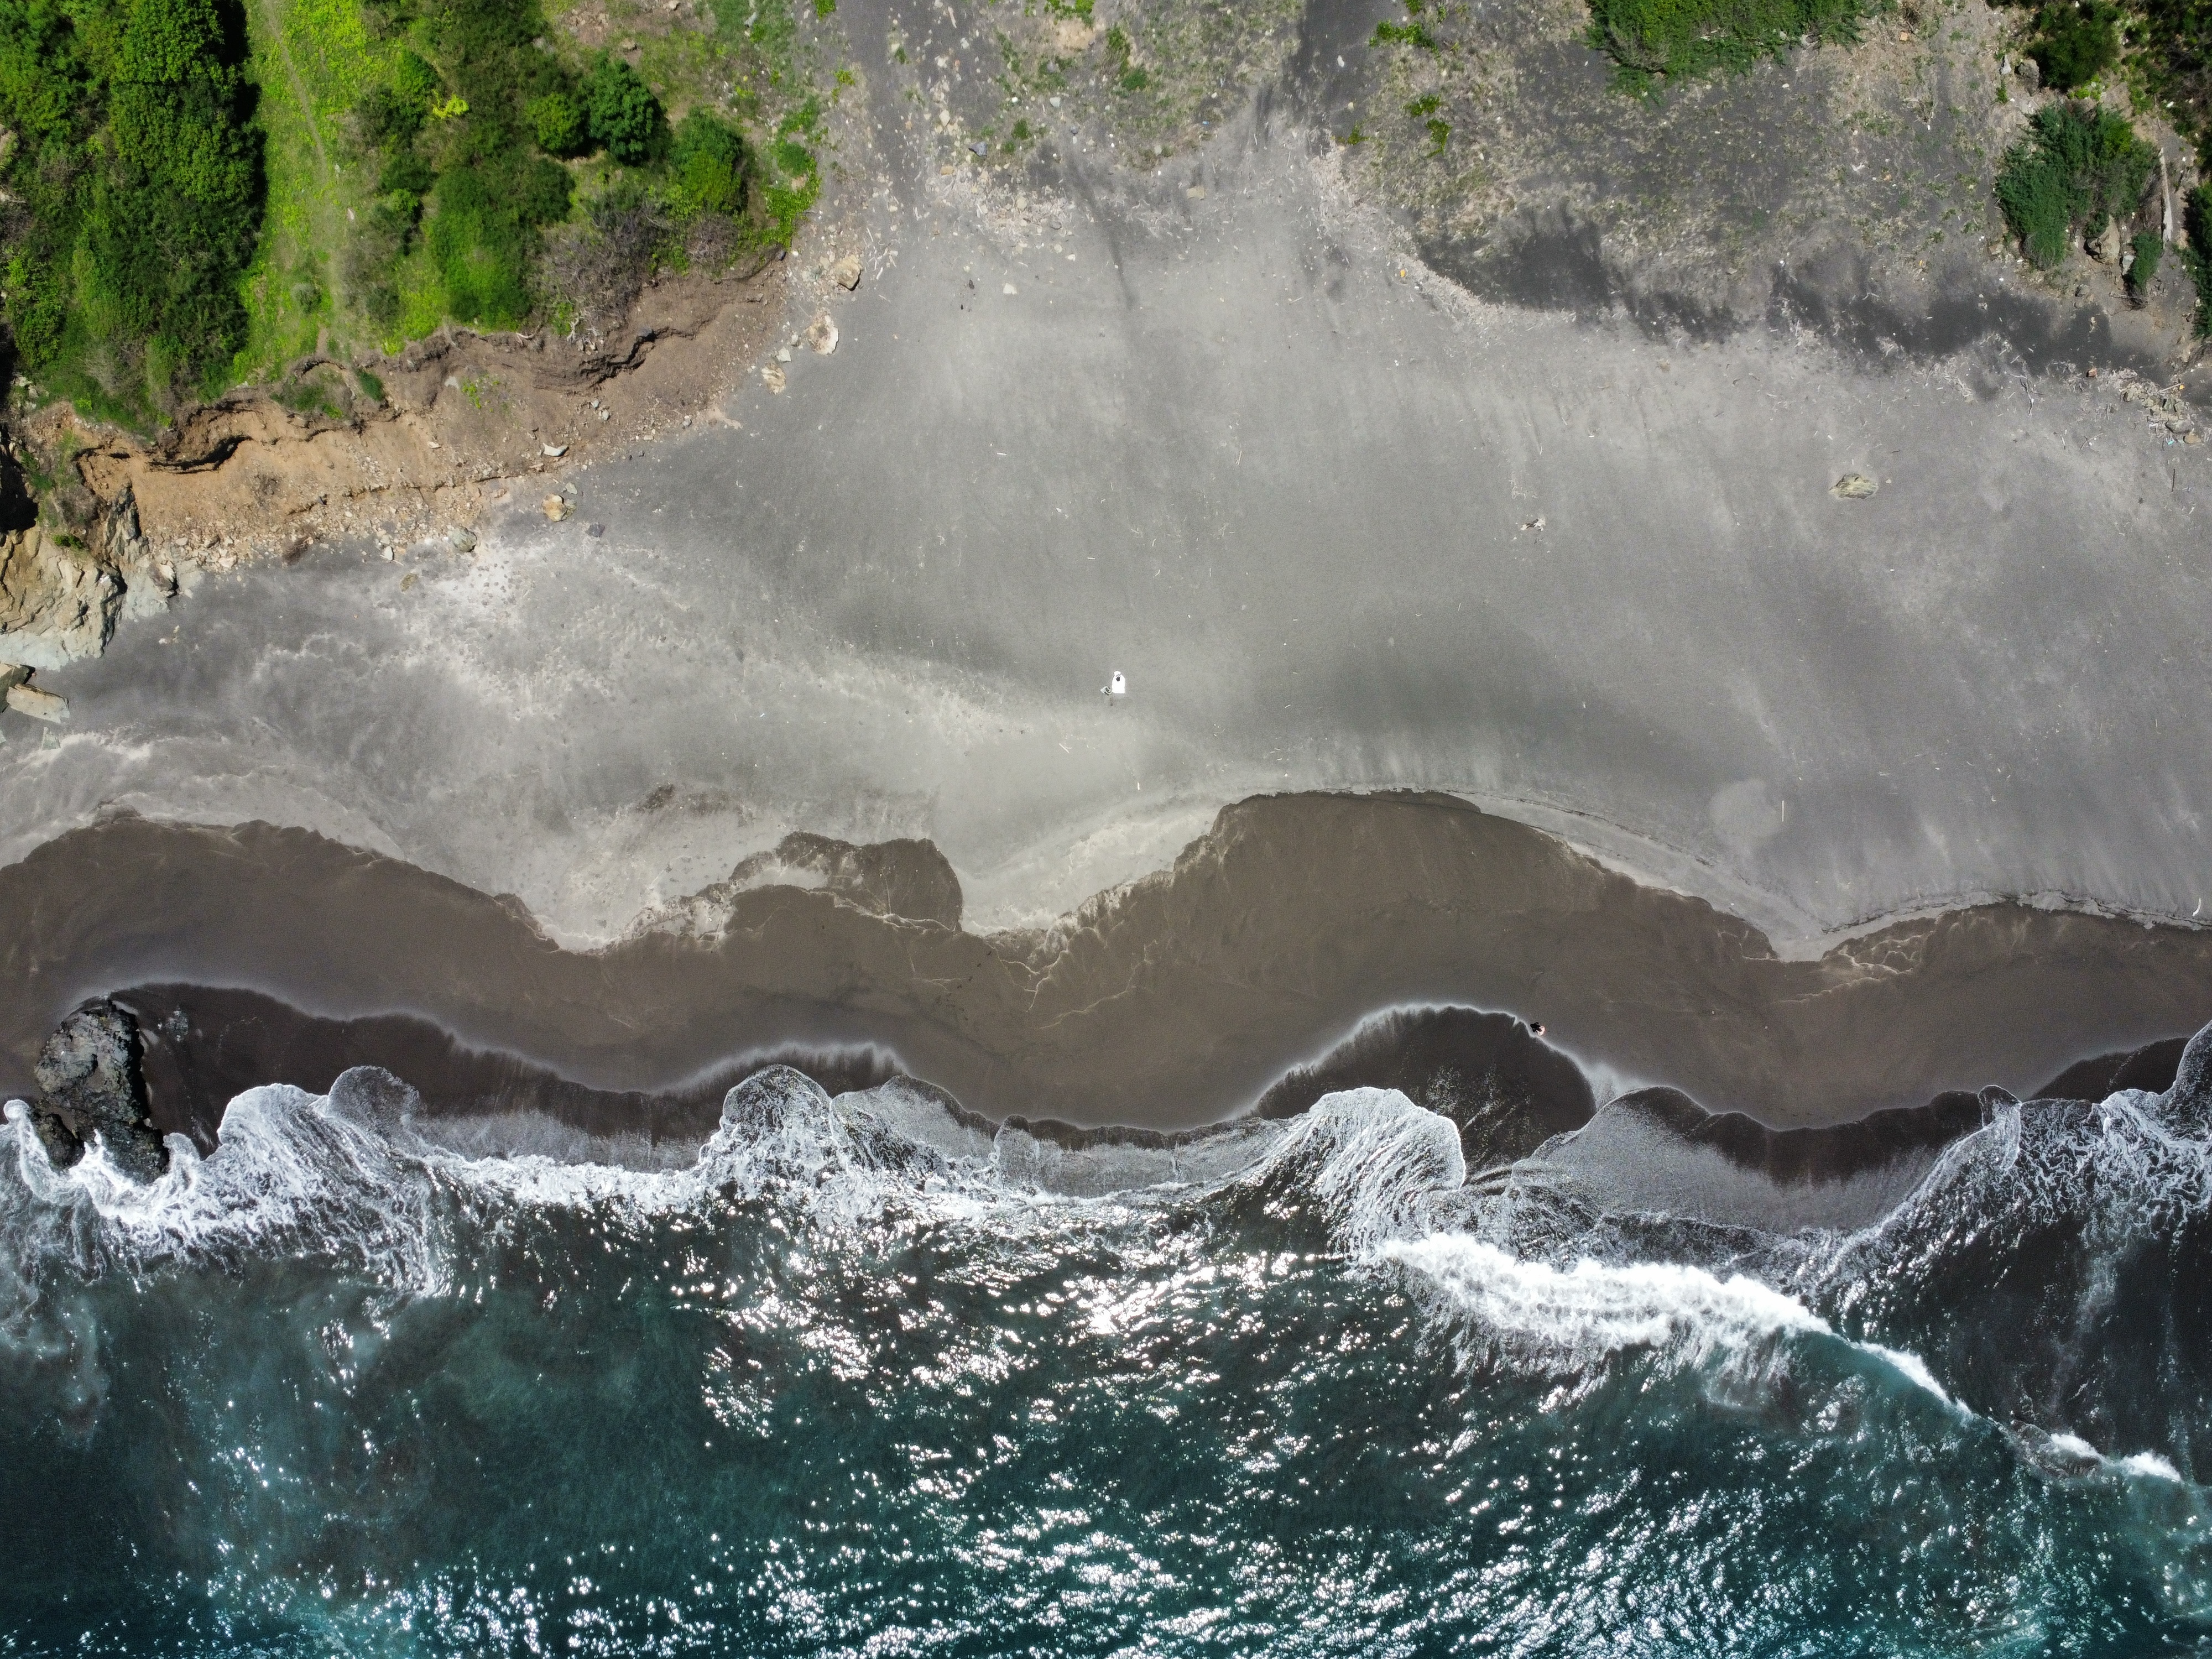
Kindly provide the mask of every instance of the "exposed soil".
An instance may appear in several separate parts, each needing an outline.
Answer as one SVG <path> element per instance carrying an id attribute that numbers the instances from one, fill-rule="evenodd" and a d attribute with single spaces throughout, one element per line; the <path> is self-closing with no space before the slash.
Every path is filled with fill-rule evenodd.
<path id="1" fill-rule="evenodd" d="M 287 377 L 282 393 L 257 386 L 200 409 L 153 443 L 87 422 L 65 406 L 41 413 L 27 434 L 35 449 L 69 458 L 89 496 L 77 509 L 103 512 L 131 494 L 144 537 L 165 560 L 214 569 L 325 541 L 368 538 L 395 545 L 472 525 L 488 506 L 601 459 L 612 457 L 701 416 L 781 342 L 788 301 L 803 289 L 828 287 L 818 270 L 793 280 L 799 260 L 782 260 L 744 278 L 677 277 L 649 287 L 617 336 L 581 347 L 545 333 L 486 335 L 449 329 L 366 367 L 379 385 L 366 384 L 339 364 L 307 360 Z"/>

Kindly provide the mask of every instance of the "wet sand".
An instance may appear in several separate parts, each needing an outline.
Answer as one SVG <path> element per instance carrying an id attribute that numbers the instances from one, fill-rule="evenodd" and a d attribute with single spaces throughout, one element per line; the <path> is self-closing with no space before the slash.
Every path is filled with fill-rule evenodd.
<path id="1" fill-rule="evenodd" d="M 0 1089 L 23 1093 L 40 1041 L 64 1012 L 88 995 L 170 982 L 254 991 L 319 1018 L 410 1014 L 467 1048 L 514 1057 L 594 1091 L 698 1091 L 750 1054 L 863 1048 L 985 1115 L 1175 1128 L 1232 1116 L 1390 1009 L 1451 1005 L 1546 1021 L 1547 1041 L 1594 1078 L 1598 1097 L 1652 1084 L 1778 1127 L 1837 1123 L 1990 1084 L 2031 1094 L 2077 1060 L 2193 1031 L 2212 1013 L 2212 934 L 2007 904 L 1896 924 L 1808 962 L 1780 959 L 1757 930 L 1691 897 L 1643 887 L 1539 832 L 1438 797 L 1263 797 L 1230 810 L 1167 871 L 1093 901 L 1057 933 L 983 933 L 884 915 L 829 889 L 769 885 L 723 895 L 719 921 L 579 953 L 548 939 L 518 904 L 303 831 L 252 826 L 220 831 L 122 817 L 60 838 L 0 874 Z"/>

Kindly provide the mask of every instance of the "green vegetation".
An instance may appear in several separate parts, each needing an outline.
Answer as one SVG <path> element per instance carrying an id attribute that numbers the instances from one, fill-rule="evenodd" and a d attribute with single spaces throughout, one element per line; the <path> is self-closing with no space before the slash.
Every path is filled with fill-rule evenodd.
<path id="1" fill-rule="evenodd" d="M 2110 0 L 2055 0 L 2036 10 L 2028 56 L 2037 63 L 2044 86 L 2057 91 L 2070 92 L 2083 87 L 2113 66 L 2120 56 L 2119 10 Z"/>
<path id="2" fill-rule="evenodd" d="M 1881 0 L 1590 0 L 1589 43 L 1613 60 L 1619 82 L 1628 89 L 1648 93 L 1664 80 L 1746 70 L 1764 57 L 1779 58 L 1802 38 L 1822 43 L 1851 43 L 1859 39 L 1863 19 L 1885 8 Z"/>
<path id="3" fill-rule="evenodd" d="M 2180 254 L 2193 282 L 2199 300 L 2196 326 L 2200 335 L 2212 334 L 2212 258 L 2203 250 L 2212 246 L 2212 186 L 2200 185 L 2188 194 L 2184 221 L 2187 236 L 2187 246 Z"/>
<path id="4" fill-rule="evenodd" d="M 1416 22 L 1395 23 L 1386 21 L 1377 24 L 1370 43 L 1374 46 L 1403 45 L 1433 52 L 1437 50 L 1437 42 L 1425 26 Z"/>
<path id="5" fill-rule="evenodd" d="M 375 376 L 341 367 L 373 346 L 389 350 L 450 320 L 492 329 L 574 319 L 596 301 L 632 295 L 653 270 L 702 260 L 718 266 L 789 242 L 818 193 L 823 115 L 791 0 L 718 0 L 715 27 L 652 27 L 638 50 L 586 56 L 532 0 L 0 0 L 0 364 L 95 415 L 144 430 L 240 380 L 269 380 L 289 405 L 325 413 L 383 400 Z M 567 278 L 588 265 L 597 289 L 571 292 Z"/>
<path id="6" fill-rule="evenodd" d="M 2142 302 L 2160 269 L 2163 251 L 2163 237 L 2158 229 L 2139 231 L 2130 240 L 2130 248 L 2132 257 L 2125 278 L 2130 295 L 2139 304 Z"/>
<path id="7" fill-rule="evenodd" d="M 264 191 L 260 131 L 252 119 L 242 29 L 210 0 L 89 0 L 67 8 L 47 0 L 0 0 L 0 120 L 11 137 L 0 143 L 0 179 L 28 211 L 9 215 L 0 245 L 8 325 L 22 368 L 47 386 L 108 416 L 143 425 L 220 386 L 248 328 L 238 285 L 253 255 Z"/>
<path id="8" fill-rule="evenodd" d="M 669 128 L 660 102 L 634 69 L 620 59 L 602 52 L 594 63 L 582 89 L 589 137 L 619 162 L 630 167 L 646 167 L 663 157 L 668 147 Z"/>
<path id="9" fill-rule="evenodd" d="M 1449 122 L 1437 114 L 1443 101 L 1440 94 L 1428 93 L 1409 100 L 1406 106 L 1407 115 L 1424 125 L 1431 143 L 1431 155 L 1441 155 L 1448 145 L 1451 130 Z"/>
<path id="10" fill-rule="evenodd" d="M 2138 208 L 2157 163 L 2157 154 L 2120 115 L 2083 104 L 2056 103 L 2037 112 L 2027 136 L 2007 153 L 1996 179 L 2000 206 L 2031 263 L 2046 270 L 2060 263 L 2081 225 L 2100 226 L 2109 218 L 2128 219 Z"/>
<path id="11" fill-rule="evenodd" d="M 2155 106 L 2197 146 L 2201 161 L 2212 169 L 2212 0 L 1999 0 L 2029 9 L 2030 17 L 2024 49 L 2038 64 L 2045 87 L 2066 92 L 2099 81 L 2124 83 L 2136 110 Z"/>

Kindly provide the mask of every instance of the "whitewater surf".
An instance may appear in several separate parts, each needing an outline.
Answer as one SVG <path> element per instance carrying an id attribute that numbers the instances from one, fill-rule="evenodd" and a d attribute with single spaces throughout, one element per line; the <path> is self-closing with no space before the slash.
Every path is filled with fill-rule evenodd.
<path id="1" fill-rule="evenodd" d="M 1871 1225 L 1780 1231 L 1598 1206 L 1576 1177 L 1573 1132 L 1472 1184 L 1455 1125 L 1391 1091 L 1353 1090 L 1191 1140 L 1080 1154 L 1015 1125 L 992 1128 L 902 1078 L 837 1095 L 781 1066 L 734 1087 L 693 1164 L 665 1170 L 483 1151 L 483 1127 L 428 1113 L 399 1079 L 356 1067 L 321 1096 L 269 1085 L 232 1100 L 210 1155 L 174 1134 L 167 1174 L 135 1184 L 100 1152 L 58 1171 L 16 1103 L 0 1146 L 0 1497 L 11 1516 L 9 1652 L 1162 1653 L 2126 1653 L 2189 1649 L 2212 1623 L 2212 1551 L 2197 1471 L 2207 1449 L 2206 1247 L 2212 1236 L 2212 1033 L 2191 1043 L 2171 1090 L 2074 1103 L 2000 1099 Z"/>

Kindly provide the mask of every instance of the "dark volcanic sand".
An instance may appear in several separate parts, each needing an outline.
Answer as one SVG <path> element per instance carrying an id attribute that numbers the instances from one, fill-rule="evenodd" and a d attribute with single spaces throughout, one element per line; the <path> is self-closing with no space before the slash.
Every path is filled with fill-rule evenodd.
<path id="1" fill-rule="evenodd" d="M 220 831 L 122 817 L 64 836 L 0 872 L 0 1092 L 27 1093 L 38 1044 L 63 1013 L 88 995 L 168 983 L 248 989 L 325 1019 L 406 1013 L 437 1029 L 359 1027 L 342 1060 L 422 1069 L 443 1041 L 512 1058 L 484 1060 L 487 1097 L 517 1059 L 589 1089 L 710 1097 L 732 1073 L 775 1053 L 877 1052 L 836 1066 L 898 1066 L 987 1115 L 1171 1127 L 1212 1122 L 1249 1107 L 1296 1066 L 1318 1059 L 1370 1017 L 1401 1006 L 1455 1005 L 1538 1018 L 1608 1094 L 1618 1085 L 1662 1085 L 1778 1127 L 1834 1123 L 1990 1084 L 2031 1094 L 2073 1063 L 2196 1030 L 2212 1011 L 2212 934 L 2002 905 L 1895 924 L 1807 963 L 1778 960 L 1758 932 L 1696 900 L 1641 887 L 1529 829 L 1436 797 L 1263 797 L 1233 807 L 1168 871 L 1090 903 L 1062 936 L 975 933 L 882 916 L 828 890 L 773 885 L 727 895 L 728 926 L 696 937 L 646 934 L 592 953 L 565 951 L 540 935 L 520 905 L 304 832 L 256 825 Z M 258 1050 L 234 1080 L 325 1085 L 335 1053 Z"/>

